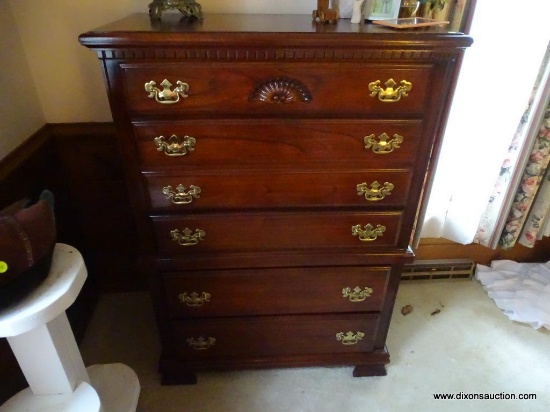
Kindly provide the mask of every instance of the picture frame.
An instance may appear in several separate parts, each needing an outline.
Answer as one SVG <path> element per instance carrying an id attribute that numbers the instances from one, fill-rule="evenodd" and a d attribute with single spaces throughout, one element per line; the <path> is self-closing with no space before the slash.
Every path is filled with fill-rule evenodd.
<path id="1" fill-rule="evenodd" d="M 401 1 L 402 0 L 366 0 L 363 17 L 367 20 L 390 20 L 395 19 L 398 17 Z"/>

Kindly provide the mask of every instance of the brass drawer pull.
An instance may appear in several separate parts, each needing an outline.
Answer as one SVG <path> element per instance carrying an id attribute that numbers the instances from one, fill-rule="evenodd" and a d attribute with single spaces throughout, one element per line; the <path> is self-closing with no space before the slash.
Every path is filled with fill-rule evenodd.
<path id="1" fill-rule="evenodd" d="M 379 225 L 375 228 L 370 224 L 364 225 L 364 229 L 361 229 L 361 225 L 356 225 L 352 227 L 352 236 L 358 236 L 359 240 L 367 242 L 376 240 L 379 236 L 383 236 L 383 234 L 386 230 L 386 226 Z"/>
<path id="2" fill-rule="evenodd" d="M 178 205 L 191 203 L 195 199 L 200 198 L 201 188 L 197 186 L 191 185 L 188 192 L 184 191 L 187 189 L 181 184 L 177 186 L 176 191 L 173 190 L 172 186 L 167 186 L 162 189 L 162 192 L 169 201 L 170 199 L 173 203 Z"/>
<path id="3" fill-rule="evenodd" d="M 199 307 L 210 301 L 211 295 L 206 292 L 202 292 L 200 295 L 196 292 L 189 293 L 191 294 L 183 293 L 178 295 L 181 304 L 185 304 L 192 307 Z"/>
<path id="4" fill-rule="evenodd" d="M 176 83 L 178 85 L 171 91 L 172 83 L 166 79 L 161 82 L 162 90 L 156 87 L 156 82 L 152 81 L 145 83 L 144 87 L 146 92 L 149 93 L 148 98 L 154 98 L 159 104 L 173 104 L 179 102 L 181 98 L 188 98 L 189 85 L 188 84 L 178 80 Z"/>
<path id="5" fill-rule="evenodd" d="M 401 85 L 396 88 L 394 87 L 398 84 L 392 79 L 390 79 L 385 83 L 386 89 L 380 86 L 381 81 L 379 80 L 370 83 L 368 87 L 370 92 L 370 96 L 374 97 L 378 95 L 379 100 L 386 103 L 394 103 L 400 101 L 402 96 L 403 98 L 409 95 L 406 93 L 412 89 L 412 83 L 403 79 L 400 83 Z"/>
<path id="6" fill-rule="evenodd" d="M 191 229 L 185 228 L 182 233 L 177 229 L 171 231 L 170 236 L 172 240 L 182 246 L 191 246 L 198 245 L 199 241 L 203 241 L 206 234 L 205 230 L 196 229 L 194 234 Z"/>
<path id="7" fill-rule="evenodd" d="M 366 335 L 362 332 L 358 331 L 358 332 L 354 334 L 354 333 L 350 331 L 345 334 L 343 333 L 345 332 L 340 332 L 336 334 L 336 340 L 341 342 L 344 345 L 354 345 L 363 339 L 362 338 Z"/>
<path id="8" fill-rule="evenodd" d="M 170 156 L 185 156 L 188 152 L 193 151 L 196 143 L 196 139 L 189 136 L 184 136 L 183 140 L 176 135 L 172 135 L 166 142 L 164 136 L 159 136 L 154 138 L 154 142 L 156 146 L 158 151 L 162 151 L 165 155 Z"/>
<path id="9" fill-rule="evenodd" d="M 361 302 L 372 295 L 373 289 L 369 287 L 362 289 L 358 286 L 353 289 L 353 290 L 349 287 L 344 288 L 342 291 L 343 298 L 348 298 L 350 302 L 356 303 Z"/>
<path id="10" fill-rule="evenodd" d="M 392 190 L 394 189 L 394 185 L 391 183 L 385 182 L 383 186 L 377 181 L 375 181 L 369 185 L 365 182 L 357 185 L 357 191 L 359 196 L 364 195 L 365 199 L 369 201 L 379 201 L 385 198 L 386 196 L 391 195 Z"/>
<path id="11" fill-rule="evenodd" d="M 373 134 L 365 137 L 364 138 L 365 149 L 371 149 L 376 154 L 388 154 L 394 151 L 394 149 L 400 148 L 400 145 L 403 141 L 403 136 L 397 135 L 399 134 L 394 134 L 392 139 L 391 137 L 385 133 L 384 133 L 377 137 Z"/>
<path id="12" fill-rule="evenodd" d="M 190 338 L 186 340 L 188 346 L 195 350 L 206 350 L 212 347 L 216 343 L 216 339 L 211 337 L 205 338 L 201 336 L 202 337 L 196 338 L 198 339 L 192 338 Z"/>

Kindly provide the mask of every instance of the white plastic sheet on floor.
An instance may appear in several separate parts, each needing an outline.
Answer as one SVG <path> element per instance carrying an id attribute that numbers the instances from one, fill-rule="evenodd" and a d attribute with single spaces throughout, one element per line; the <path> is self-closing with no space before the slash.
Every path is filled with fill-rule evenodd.
<path id="1" fill-rule="evenodd" d="M 476 279 L 479 280 L 488 294 L 510 320 L 526 323 L 537 329 L 544 327 L 550 330 L 550 261 L 546 263 L 519 263 L 508 260 L 498 260 L 492 262 L 490 267 L 477 264 L 476 270 Z"/>

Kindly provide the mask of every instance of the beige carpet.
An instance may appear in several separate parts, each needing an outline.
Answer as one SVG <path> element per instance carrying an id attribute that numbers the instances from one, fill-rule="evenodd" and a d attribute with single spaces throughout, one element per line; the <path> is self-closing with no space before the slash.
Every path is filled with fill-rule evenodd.
<path id="1" fill-rule="evenodd" d="M 477 281 L 418 281 L 401 285 L 387 343 L 391 358 L 387 377 L 353 378 L 349 367 L 262 370 L 198 374 L 199 384 L 194 386 L 160 386 L 156 366 L 159 348 L 150 301 L 146 293 L 132 293 L 105 295 L 100 302 L 81 348 L 86 364 L 123 362 L 133 368 L 139 376 L 142 388 L 138 412 L 307 412 L 370 411 L 377 412 L 488 411 L 550 411 L 550 333 L 547 329 L 535 330 L 528 326 L 512 322 L 502 314 Z M 496 394 L 512 395 L 535 394 L 536 400 L 435 400 L 434 393 L 490 396 Z M 410 304 L 414 309 L 408 316 L 402 316 L 400 308 Z"/>

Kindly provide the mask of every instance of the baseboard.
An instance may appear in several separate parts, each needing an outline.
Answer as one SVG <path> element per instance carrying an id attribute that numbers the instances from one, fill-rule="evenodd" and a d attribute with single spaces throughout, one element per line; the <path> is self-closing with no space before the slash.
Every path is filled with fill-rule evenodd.
<path id="1" fill-rule="evenodd" d="M 401 279 L 403 281 L 434 280 L 469 280 L 473 277 L 475 269 L 475 262 L 467 259 L 450 259 L 428 260 L 422 260 L 417 259 L 411 264 L 406 264 L 402 272 Z"/>

